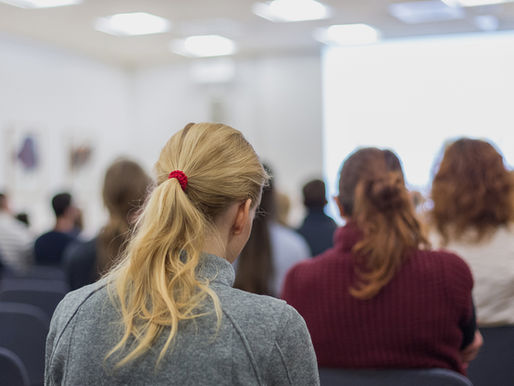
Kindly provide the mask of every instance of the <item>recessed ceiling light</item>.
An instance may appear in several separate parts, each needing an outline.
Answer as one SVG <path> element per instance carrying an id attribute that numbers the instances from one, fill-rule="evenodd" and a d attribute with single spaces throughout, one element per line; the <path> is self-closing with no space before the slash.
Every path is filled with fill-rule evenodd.
<path id="1" fill-rule="evenodd" d="M 465 18 L 465 12 L 459 7 L 452 7 L 438 0 L 431 0 L 427 1 L 421 1 L 397 3 L 390 4 L 388 8 L 390 14 L 405 23 L 412 24 L 450 20 Z"/>
<path id="2" fill-rule="evenodd" d="M 450 6 L 456 7 L 460 6 L 464 7 L 468 7 L 481 6 L 498 4 L 514 2 L 514 0 L 441 0 L 445 3 Z"/>
<path id="3" fill-rule="evenodd" d="M 78 4 L 82 2 L 82 0 L 0 0 L 1 3 L 5 3 L 11 5 L 22 8 L 47 8 L 65 6 Z"/>
<path id="4" fill-rule="evenodd" d="M 314 36 L 317 40 L 325 44 L 348 45 L 357 45 L 374 43 L 380 40 L 380 32 L 376 29 L 366 24 L 346 24 L 344 25 L 333 25 L 324 29 L 319 29 L 315 31 Z"/>
<path id="5" fill-rule="evenodd" d="M 122 13 L 97 19 L 95 23 L 95 28 L 99 31 L 118 36 L 125 36 L 142 35 L 160 33 L 168 31 L 171 24 L 167 19 L 151 14 L 143 12 L 136 12 L 134 13 Z"/>
<path id="6" fill-rule="evenodd" d="M 185 39 L 173 41 L 170 46 L 173 52 L 184 56 L 195 57 L 209 57 L 230 55 L 236 52 L 236 45 L 231 39 L 218 35 L 198 35 L 194 36 L 191 36 Z"/>
<path id="7" fill-rule="evenodd" d="M 329 8 L 317 1 L 313 0 L 274 0 L 263 3 L 255 3 L 252 8 L 252 11 L 259 16 L 274 22 L 291 22 L 326 19 L 331 16 Z"/>

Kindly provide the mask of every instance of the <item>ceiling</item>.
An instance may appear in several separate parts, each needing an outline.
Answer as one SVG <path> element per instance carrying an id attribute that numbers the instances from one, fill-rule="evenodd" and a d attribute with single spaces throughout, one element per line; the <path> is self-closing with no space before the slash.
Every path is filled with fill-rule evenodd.
<path id="1" fill-rule="evenodd" d="M 122 66 L 137 67 L 168 63 L 184 59 L 170 51 L 169 44 L 172 39 L 185 37 L 194 34 L 218 33 L 235 40 L 238 47 L 237 55 L 245 57 L 273 54 L 300 54 L 318 52 L 320 45 L 312 36 L 313 29 L 333 24 L 356 23 L 367 23 L 379 29 L 384 39 L 421 35 L 463 33 L 480 31 L 472 20 L 475 16 L 485 14 L 498 16 L 500 30 L 514 29 L 514 3 L 493 6 L 465 8 L 466 17 L 456 20 L 407 25 L 388 14 L 388 6 L 400 0 L 320 0 L 333 9 L 332 17 L 326 20 L 289 23 L 274 23 L 254 15 L 251 11 L 252 4 L 257 0 L 85 0 L 80 5 L 41 9 L 23 9 L 0 3 L 0 33 L 29 38 Z M 172 28 L 168 33 L 130 37 L 116 37 L 94 30 L 93 23 L 96 18 L 117 13 L 137 11 L 147 12 L 169 19 L 172 23 Z"/>

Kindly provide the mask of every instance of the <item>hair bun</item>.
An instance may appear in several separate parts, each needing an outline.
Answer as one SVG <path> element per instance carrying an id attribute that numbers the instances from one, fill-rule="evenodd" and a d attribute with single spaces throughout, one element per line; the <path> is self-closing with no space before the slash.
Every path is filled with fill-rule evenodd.
<path id="1" fill-rule="evenodd" d="M 372 204 L 380 211 L 386 211 L 399 209 L 404 207 L 408 200 L 403 182 L 401 176 L 396 173 L 388 173 L 389 175 L 379 178 L 369 182 L 368 196 Z"/>

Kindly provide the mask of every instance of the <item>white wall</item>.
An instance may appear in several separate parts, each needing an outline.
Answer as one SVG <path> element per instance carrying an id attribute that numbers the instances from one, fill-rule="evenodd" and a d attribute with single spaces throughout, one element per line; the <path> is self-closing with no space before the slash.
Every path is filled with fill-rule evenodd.
<path id="1" fill-rule="evenodd" d="M 388 147 L 395 150 L 403 161 L 407 181 L 411 186 L 428 193 L 435 159 L 445 142 L 463 136 L 485 138 L 494 142 L 504 154 L 507 163 L 514 166 L 514 150 L 512 108 L 512 101 L 514 57 L 514 32 L 496 33 L 431 37 L 390 41 L 374 45 L 351 47 L 335 47 L 327 50 L 324 56 L 325 145 L 324 149 L 326 173 L 332 193 L 337 193 L 337 174 L 342 160 L 358 146 Z"/>
<path id="2" fill-rule="evenodd" d="M 150 171 L 164 143 L 173 133 L 192 121 L 220 120 L 243 131 L 260 155 L 274 167 L 278 187 L 299 202 L 299 188 L 308 178 L 321 175 L 322 167 L 321 136 L 321 79 L 320 58 L 316 56 L 261 58 L 236 61 L 235 80 L 225 85 L 199 85 L 191 79 L 188 61 L 168 66 L 138 70 L 129 72 L 38 43 L 0 35 L 0 189 L 11 191 L 14 209 L 28 211 L 37 233 L 51 226 L 53 221 L 49 201 L 53 194 L 63 189 L 70 189 L 84 209 L 89 234 L 94 233 L 105 217 L 100 198 L 101 181 L 106 167 L 117 155 L 127 155 L 143 163 Z M 13 167 L 10 159 L 14 146 L 19 146 L 22 137 L 29 133 L 35 135 L 40 149 L 40 169 L 34 173 L 24 172 L 19 166 Z M 94 150 L 92 163 L 87 169 L 72 174 L 67 161 L 70 144 L 92 143 Z M 297 206 L 292 216 L 293 223 L 301 218 L 301 207 Z"/>
<path id="3" fill-rule="evenodd" d="M 13 209 L 28 211 L 34 224 L 34 230 L 39 231 L 51 226 L 53 221 L 49 201 L 53 194 L 63 189 L 71 189 L 86 214 L 86 223 L 98 222 L 102 212 L 101 205 L 97 199 L 104 167 L 118 154 L 131 152 L 134 139 L 134 127 L 130 107 L 129 78 L 122 70 L 36 43 L 11 37 L 0 36 L 0 128 L 1 132 L 0 177 L 0 188 L 11 192 Z M 18 146 L 22 137 L 30 133 L 36 136 L 40 165 L 38 172 L 26 173 L 19 167 L 13 167 L 12 159 L 13 146 Z M 84 171 L 72 174 L 70 170 L 68 149 L 71 143 L 89 142 L 95 147 L 91 167 Z"/>
<path id="4" fill-rule="evenodd" d="M 322 176 L 322 147 L 321 128 L 322 122 L 320 57 L 316 56 L 294 57 L 263 58 L 235 61 L 235 79 L 228 84 L 218 85 L 195 84 L 191 77 L 187 64 L 139 71 L 134 77 L 137 112 L 137 126 L 150 134 L 153 142 L 147 144 L 141 154 L 145 154 L 143 161 L 154 162 L 157 150 L 172 133 L 191 121 L 196 122 L 215 119 L 221 114 L 224 122 L 242 131 L 254 146 L 259 155 L 273 167 L 278 187 L 290 196 L 296 204 L 291 215 L 292 222 L 297 223 L 301 217 L 301 207 L 298 203 L 301 185 L 311 177 Z M 213 102 L 221 106 L 221 112 L 212 113 L 211 109 Z"/>

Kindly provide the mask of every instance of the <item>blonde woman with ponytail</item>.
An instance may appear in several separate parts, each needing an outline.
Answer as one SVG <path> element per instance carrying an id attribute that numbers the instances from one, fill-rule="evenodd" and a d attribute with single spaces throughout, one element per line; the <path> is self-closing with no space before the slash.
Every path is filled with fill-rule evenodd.
<path id="1" fill-rule="evenodd" d="M 155 166 L 157 181 L 138 218 L 131 238 L 119 263 L 99 282 L 70 293 L 59 305 L 53 317 L 47 342 L 45 385 L 319 385 L 315 355 L 305 323 L 296 311 L 282 301 L 233 289 L 234 271 L 231 264 L 237 258 L 248 239 L 263 186 L 268 177 L 251 146 L 239 131 L 221 124 L 202 123 L 187 125 L 166 143 Z"/>
<path id="2" fill-rule="evenodd" d="M 425 368 L 443 368 L 464 374 L 468 362 L 474 358 L 481 344 L 480 335 L 476 332 L 471 293 L 473 281 L 469 268 L 461 258 L 451 253 L 431 251 L 417 219 L 406 187 L 399 159 L 392 151 L 373 148 L 362 148 L 353 153 L 343 162 L 339 182 L 339 194 L 336 199 L 341 214 L 346 220 L 346 225 L 335 231 L 334 247 L 316 258 L 297 265 L 287 275 L 282 297 L 297 309 L 304 318 L 309 328 L 320 367 L 392 369 Z"/>

